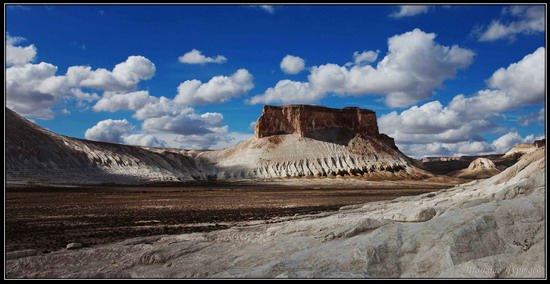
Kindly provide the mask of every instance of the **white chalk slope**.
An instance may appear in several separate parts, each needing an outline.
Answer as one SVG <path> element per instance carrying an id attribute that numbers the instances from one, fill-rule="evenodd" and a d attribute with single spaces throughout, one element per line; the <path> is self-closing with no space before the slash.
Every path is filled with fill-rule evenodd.
<path id="1" fill-rule="evenodd" d="M 348 175 L 363 175 L 370 178 L 396 179 L 428 177 L 430 174 L 416 167 L 410 159 L 400 152 L 373 138 L 354 138 L 343 144 L 333 143 L 290 135 L 272 136 L 258 139 L 253 138 L 234 147 L 219 151 L 210 151 L 152 148 L 99 142 L 72 138 L 58 135 L 41 128 L 6 108 L 6 180 L 12 182 L 62 183 L 69 184 L 99 184 L 103 183 L 134 184 L 204 180 L 248 179 L 311 176 Z"/>
<path id="2" fill-rule="evenodd" d="M 492 161 L 486 158 L 478 158 L 471 162 L 468 168 L 454 172 L 453 176 L 461 178 L 478 179 L 489 178 L 501 172 Z"/>
<path id="3" fill-rule="evenodd" d="M 193 157 L 196 152 L 174 149 L 154 149 L 77 139 L 59 135 L 44 129 L 21 117 L 6 107 L 6 134 L 5 143 L 6 181 L 79 184 L 108 183 L 131 183 L 191 180 L 193 175 L 198 175 Z"/>
<path id="4" fill-rule="evenodd" d="M 251 223 L 225 230 L 204 233 L 138 238 L 108 245 L 74 251 L 60 251 L 52 254 L 8 260 L 6 266 L 8 276 L 19 277 L 222 277 L 487 277 L 545 277 L 544 253 L 545 181 L 545 154 L 543 148 L 524 156 L 518 163 L 493 177 L 482 181 L 475 181 L 438 192 L 343 208 L 339 211 L 317 215 L 294 217 L 278 223 Z"/>
<path id="5" fill-rule="evenodd" d="M 519 157 L 522 155 L 533 152 L 537 150 L 537 146 L 533 144 L 517 144 L 511 149 L 507 152 L 505 153 L 504 158 L 515 157 Z"/>
<path id="6" fill-rule="evenodd" d="M 220 179 L 240 177 L 245 178 L 263 178 L 317 176 L 364 176 L 373 179 L 425 178 L 432 175 L 412 165 L 412 160 L 398 151 L 373 138 L 364 138 L 356 136 L 348 142 L 341 144 L 317 140 L 292 134 L 287 135 L 278 135 L 262 138 L 253 138 L 229 149 L 201 153 L 197 156 L 204 161 L 209 161 L 211 166 L 201 166 L 202 170 L 214 169 L 213 175 Z"/>

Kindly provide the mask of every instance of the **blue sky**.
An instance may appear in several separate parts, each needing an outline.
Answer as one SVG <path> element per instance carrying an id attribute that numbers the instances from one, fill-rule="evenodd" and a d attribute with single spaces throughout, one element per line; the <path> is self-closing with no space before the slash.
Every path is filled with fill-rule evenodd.
<path id="1" fill-rule="evenodd" d="M 263 104 L 309 103 L 333 107 L 357 106 L 377 111 L 381 131 L 395 137 L 400 149 L 411 156 L 450 155 L 503 152 L 514 144 L 544 137 L 545 67 L 545 23 L 543 6 L 248 6 L 8 6 L 6 10 L 6 30 L 7 106 L 54 132 L 69 136 L 120 143 L 187 148 L 221 148 L 230 146 L 251 136 L 250 124 L 261 114 Z"/>

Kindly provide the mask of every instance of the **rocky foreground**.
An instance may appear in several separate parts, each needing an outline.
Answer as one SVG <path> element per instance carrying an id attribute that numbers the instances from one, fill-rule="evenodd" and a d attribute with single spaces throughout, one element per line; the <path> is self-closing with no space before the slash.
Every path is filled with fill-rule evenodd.
<path id="1" fill-rule="evenodd" d="M 523 156 L 518 163 L 493 177 L 482 181 L 475 181 L 433 193 L 345 207 L 338 211 L 315 215 L 297 216 L 284 220 L 249 223 L 223 230 L 211 232 L 138 238 L 103 246 L 59 251 L 48 254 L 24 257 L 24 253 L 6 262 L 7 277 L 49 278 L 54 277 L 77 278 L 137 278 L 154 277 L 165 278 L 188 277 L 376 277 L 433 277 L 520 278 L 545 277 L 545 154 L 542 148 Z"/>

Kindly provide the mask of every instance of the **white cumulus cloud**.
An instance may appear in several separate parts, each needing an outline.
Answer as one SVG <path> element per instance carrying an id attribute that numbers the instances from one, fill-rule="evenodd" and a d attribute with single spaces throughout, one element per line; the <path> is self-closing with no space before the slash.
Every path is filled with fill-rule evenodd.
<path id="1" fill-rule="evenodd" d="M 27 40 L 21 37 L 12 37 L 8 34 L 6 37 L 6 44 L 5 48 L 6 56 L 5 63 L 8 65 L 23 65 L 27 63 L 32 62 L 35 58 L 37 54 L 37 50 L 35 46 L 31 44 L 27 46 L 15 46 Z"/>
<path id="2" fill-rule="evenodd" d="M 282 60 L 280 64 L 280 67 L 283 72 L 287 74 L 297 74 L 301 72 L 301 71 L 305 69 L 305 61 L 301 58 L 296 56 L 290 55 L 286 55 Z"/>
<path id="3" fill-rule="evenodd" d="M 350 67 L 333 64 L 326 64 L 312 67 L 307 82 L 289 82 L 285 80 L 278 83 L 274 88 L 270 88 L 263 94 L 250 99 L 250 103 L 285 103 L 290 101 L 308 103 L 317 101 L 331 93 L 343 96 L 384 95 L 386 105 L 393 107 L 405 107 L 432 96 L 433 90 L 442 86 L 444 80 L 455 77 L 458 70 L 466 68 L 472 63 L 475 53 L 470 50 L 454 45 L 450 47 L 440 45 L 434 41 L 436 34 L 423 32 L 419 28 L 415 30 L 391 37 L 388 41 L 389 52 L 375 67 L 368 65 L 362 66 L 354 65 Z M 293 87 L 300 90 L 299 96 L 276 91 L 282 87 Z"/>
<path id="4" fill-rule="evenodd" d="M 155 65 L 148 59 L 142 56 L 129 56 L 125 62 L 120 63 L 115 66 L 112 72 L 113 76 L 120 82 L 124 85 L 129 88 L 133 88 L 142 80 L 148 80 L 152 78 L 155 73 L 156 69 Z"/>
<path id="5" fill-rule="evenodd" d="M 493 20 L 489 26 L 478 31 L 479 37 L 479 41 L 493 41 L 501 39 L 505 39 L 514 40 L 518 34 L 524 34 L 543 33 L 545 30 L 545 7 L 542 5 L 532 5 L 530 6 L 527 5 L 523 6 L 514 6 L 503 8 L 503 15 L 514 18 L 512 21 Z"/>
<path id="6" fill-rule="evenodd" d="M 43 81 L 54 76 L 57 71 L 57 67 L 48 63 L 42 62 L 38 64 L 27 64 L 20 66 L 14 66 L 6 69 L 6 103 L 9 108 L 24 116 L 30 116 L 43 119 L 51 119 L 54 115 L 51 108 L 59 103 L 60 98 L 59 94 L 45 93 L 40 87 Z"/>
<path id="7" fill-rule="evenodd" d="M 516 145 L 520 143 L 532 143 L 536 140 L 545 138 L 543 136 L 539 136 L 529 135 L 525 137 L 521 137 L 521 135 L 517 132 L 509 132 L 496 139 L 491 143 L 496 153 L 505 153 Z"/>
<path id="8" fill-rule="evenodd" d="M 42 62 L 36 64 L 30 63 L 26 59 L 6 68 L 6 105 L 23 116 L 44 119 L 50 119 L 55 116 L 53 108 L 69 100 L 76 100 L 78 105 L 83 106 L 100 98 L 100 96 L 93 90 L 106 92 L 107 94 L 115 92 L 120 93 L 130 92 L 136 89 L 140 81 L 149 79 L 155 74 L 155 65 L 149 60 L 142 56 L 129 56 L 126 61 L 115 65 L 112 71 L 103 68 L 93 69 L 89 66 L 70 66 L 64 75 L 56 75 L 58 67 L 50 63 Z M 10 38 L 10 42 L 20 42 L 22 39 Z"/>
<path id="9" fill-rule="evenodd" d="M 516 145 L 520 143 L 527 143 L 529 144 L 536 140 L 543 139 L 545 136 L 526 135 L 528 136 L 523 137 L 517 132 L 509 132 L 496 139 L 491 143 L 484 141 L 464 141 L 453 143 L 431 142 L 420 144 L 409 144 L 399 145 L 400 150 L 412 157 L 418 158 L 432 156 L 465 156 L 472 155 L 495 154 L 504 154 Z"/>
<path id="10" fill-rule="evenodd" d="M 203 55 L 202 52 L 196 49 L 192 49 L 192 50 L 186 53 L 178 58 L 179 62 L 186 64 L 197 64 L 216 63 L 221 64 L 226 62 L 227 58 L 221 55 L 217 55 L 216 57 L 208 57 Z"/>
<path id="11" fill-rule="evenodd" d="M 205 83 L 198 80 L 188 80 L 182 83 L 178 87 L 178 93 L 174 100 L 177 104 L 190 105 L 216 103 L 225 102 L 233 98 L 238 97 L 246 93 L 253 88 L 253 76 L 245 69 L 240 69 L 230 76 L 215 76 Z"/>
<path id="12" fill-rule="evenodd" d="M 265 104 L 277 103 L 282 104 L 292 104 L 299 103 L 314 104 L 319 103 L 320 100 L 325 94 L 313 88 L 309 82 L 299 82 L 287 80 L 282 80 L 277 83 L 275 87 L 270 88 L 264 92 L 264 94 L 252 97 L 247 103 L 256 104 L 260 103 Z"/>
<path id="13" fill-rule="evenodd" d="M 167 146 L 166 142 L 153 135 L 147 134 L 134 134 L 122 137 L 123 140 L 125 144 L 135 145 L 139 146 L 156 147 L 167 147 Z"/>
<path id="14" fill-rule="evenodd" d="M 232 140 L 231 133 L 227 131 L 228 126 L 223 124 L 223 114 L 210 112 L 197 114 L 193 108 L 179 104 L 174 100 L 164 97 L 155 97 L 144 91 L 138 91 L 124 94 L 107 94 L 93 106 L 93 110 L 113 112 L 123 110 L 134 110 L 134 118 L 141 121 L 141 129 L 136 133 L 129 135 L 129 133 L 121 134 L 121 143 L 144 146 L 161 147 L 186 148 L 190 146 L 198 146 L 200 141 L 204 143 L 198 148 L 205 149 L 222 145 L 228 145 Z"/>
<path id="15" fill-rule="evenodd" d="M 354 63 L 357 65 L 369 64 L 370 63 L 375 62 L 377 58 L 380 51 L 378 50 L 376 51 L 365 51 L 361 52 L 361 53 L 357 51 L 353 53 Z"/>
<path id="16" fill-rule="evenodd" d="M 436 155 L 466 155 L 490 153 L 504 153 L 517 143 L 532 142 L 533 136 L 522 137 L 516 132 L 510 132 L 491 143 L 486 142 L 479 134 L 487 132 L 500 132 L 502 128 L 495 122 L 497 118 L 501 118 L 503 112 L 519 108 L 523 106 L 543 103 L 545 82 L 544 75 L 545 62 L 544 55 L 544 48 L 541 47 L 518 62 L 511 64 L 506 68 L 499 68 L 486 82 L 491 89 L 481 90 L 469 97 L 461 94 L 454 97 L 448 105 L 444 106 L 438 101 L 429 102 L 419 106 L 414 106 L 399 113 L 395 111 L 380 117 L 379 121 L 380 131 L 394 137 L 399 148 L 404 152 L 414 157 Z M 541 109 L 537 114 L 543 113 L 545 109 Z"/>
<path id="17" fill-rule="evenodd" d="M 430 10 L 430 6 L 420 5 L 402 5 L 398 7 L 396 11 L 390 14 L 390 17 L 395 18 L 399 18 L 413 16 L 426 13 Z"/>
<path id="18" fill-rule="evenodd" d="M 141 109 L 148 104 L 153 102 L 155 99 L 151 96 L 150 96 L 148 91 L 135 91 L 137 92 L 123 93 L 118 93 L 106 92 L 99 101 L 97 101 L 93 108 L 96 111 L 102 111 L 115 112 L 121 110 L 137 110 Z"/>
<path id="19" fill-rule="evenodd" d="M 127 91 L 134 90 L 140 81 L 151 79 L 155 73 L 156 69 L 155 65 L 149 60 L 142 56 L 129 56 L 126 61 L 118 64 L 110 71 L 106 69 L 100 68 L 93 70 L 88 66 L 74 66 L 69 68 L 67 72 L 68 79 L 79 83 L 79 86 L 103 90 L 104 91 Z"/>
<path id="20" fill-rule="evenodd" d="M 491 145 L 484 141 L 472 141 L 474 142 L 462 141 L 464 142 L 450 143 L 433 142 L 425 144 L 407 144 L 399 146 L 400 150 L 412 157 L 419 158 L 433 156 L 460 156 L 477 155 L 493 153 L 494 149 Z"/>
<path id="21" fill-rule="evenodd" d="M 466 97 L 462 95 L 456 96 L 450 104 L 451 108 L 471 114 L 492 112 L 493 113 L 502 112 L 520 106 L 544 102 L 545 94 L 545 47 L 540 47 L 533 53 L 525 56 L 521 61 L 512 64 L 505 68 L 500 68 L 487 80 L 487 84 L 491 89 L 482 90 L 472 97 Z"/>
<path id="22" fill-rule="evenodd" d="M 232 140 L 228 133 L 228 126 L 222 126 L 220 127 L 212 128 L 210 132 L 203 135 L 192 134 L 184 135 L 179 135 L 174 138 L 174 141 L 182 145 L 185 145 L 185 148 L 192 149 L 210 149 L 215 145 L 219 143 L 228 143 Z"/>
<path id="23" fill-rule="evenodd" d="M 126 136 L 133 129 L 133 125 L 125 119 L 121 120 L 116 120 L 108 119 L 99 122 L 94 126 L 85 131 L 85 138 L 91 140 L 107 142 L 118 143 L 124 143 L 124 139 L 123 136 Z"/>
<path id="24" fill-rule="evenodd" d="M 212 132 L 211 128 L 219 126 L 224 117 L 220 114 L 216 113 L 217 118 L 210 117 L 206 114 L 200 115 L 193 113 L 189 114 L 182 113 L 175 115 L 167 114 L 162 116 L 150 118 L 143 120 L 142 129 L 151 132 L 167 132 L 185 135 L 204 135 Z"/>
<path id="25" fill-rule="evenodd" d="M 23 56 L 17 52 L 22 51 L 16 45 L 25 40 L 21 38 L 8 36 L 7 49 L 11 49 L 6 70 L 6 105 L 21 115 L 43 119 L 52 119 L 56 113 L 52 110 L 59 106 L 59 113 L 67 115 L 71 112 L 63 106 L 70 100 L 76 102 L 76 106 L 84 108 L 95 102 L 91 108 L 95 111 L 115 112 L 125 110 L 134 112 L 133 117 L 141 122 L 141 128 L 137 129 L 127 120 L 118 120 L 108 119 L 99 122 L 85 131 L 85 139 L 145 146 L 182 148 L 191 145 L 197 146 L 196 141 L 208 141 L 199 148 L 221 147 L 229 146 L 245 134 L 228 131 L 228 126 L 223 124 L 223 115 L 219 113 L 207 113 L 199 114 L 186 104 L 217 102 L 222 102 L 244 94 L 253 87 L 251 74 L 242 68 L 230 76 L 217 76 L 205 83 L 190 80 L 195 88 L 192 93 L 183 88 L 177 96 L 177 101 L 163 96 L 157 97 L 150 95 L 148 91 L 137 89 L 141 81 L 151 79 L 156 71 L 155 65 L 148 59 L 142 56 L 129 56 L 125 61 L 115 65 L 112 70 L 101 68 L 94 69 L 89 66 L 70 66 L 64 75 L 57 75 L 58 67 L 47 62 L 31 63 L 36 56 L 36 52 Z M 179 135 L 196 142 L 187 144 L 176 142 Z M 36 50 L 33 44 L 22 48 L 24 52 Z M 181 98 L 188 94 L 191 98 Z M 213 60 L 225 60 L 218 57 Z M 95 92 L 103 92 L 101 96 Z"/>

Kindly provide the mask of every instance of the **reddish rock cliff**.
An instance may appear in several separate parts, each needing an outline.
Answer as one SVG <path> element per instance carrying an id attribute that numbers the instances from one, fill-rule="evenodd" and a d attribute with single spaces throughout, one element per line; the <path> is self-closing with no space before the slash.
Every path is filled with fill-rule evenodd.
<path id="1" fill-rule="evenodd" d="M 258 120 L 255 127 L 255 138 L 261 138 L 274 135 L 287 134 L 297 134 L 303 137 L 308 137 L 318 139 L 328 139 L 332 138 L 337 140 L 343 137 L 351 137 L 357 135 L 376 138 L 396 149 L 393 138 L 381 133 L 380 135 L 375 112 L 370 110 L 353 107 L 348 107 L 341 109 L 333 109 L 320 106 L 302 105 L 290 105 L 280 107 L 276 106 L 264 106 L 262 114 Z"/>

